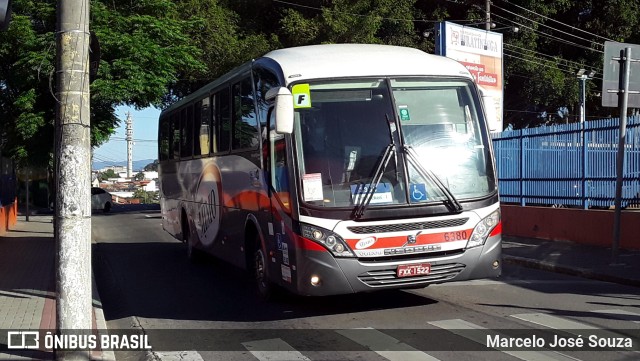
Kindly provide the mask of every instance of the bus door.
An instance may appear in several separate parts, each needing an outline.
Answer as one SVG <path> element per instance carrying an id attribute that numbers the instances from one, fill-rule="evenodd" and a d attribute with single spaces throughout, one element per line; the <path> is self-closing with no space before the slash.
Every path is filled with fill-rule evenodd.
<path id="1" fill-rule="evenodd" d="M 292 266 L 294 262 L 295 253 L 292 230 L 292 205 L 291 178 L 292 160 L 288 148 L 285 134 L 280 134 L 275 131 L 273 112 L 270 112 L 268 128 L 268 148 L 267 167 L 270 178 L 271 221 L 269 227 L 269 235 L 264 238 L 273 240 L 267 245 L 267 252 L 273 251 L 275 262 L 270 261 L 270 275 L 284 285 L 292 283 Z"/>

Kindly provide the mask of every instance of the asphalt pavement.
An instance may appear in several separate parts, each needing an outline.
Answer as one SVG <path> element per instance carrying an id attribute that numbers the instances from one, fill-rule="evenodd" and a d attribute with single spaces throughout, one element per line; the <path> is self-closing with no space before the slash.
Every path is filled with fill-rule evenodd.
<path id="1" fill-rule="evenodd" d="M 39 214 L 31 215 L 27 223 L 25 215 L 19 215 L 17 224 L 4 235 L 0 237 L 0 330 L 18 331 L 37 330 L 54 330 L 56 323 L 55 263 L 55 247 L 53 233 L 52 214 Z M 611 248 L 582 245 L 578 243 L 503 236 L 503 261 L 506 267 L 512 264 L 608 282 L 640 287 L 640 250 L 620 250 L 614 260 Z M 7 349 L 7 338 L 0 334 L 0 360 L 29 359 L 53 359 L 55 355 L 43 349 L 23 351 Z M 106 330 L 106 325 L 99 296 L 94 281 L 93 294 L 94 316 L 94 330 Z M 113 351 L 93 352 L 92 357 L 98 360 L 109 360 L 114 359 Z"/>

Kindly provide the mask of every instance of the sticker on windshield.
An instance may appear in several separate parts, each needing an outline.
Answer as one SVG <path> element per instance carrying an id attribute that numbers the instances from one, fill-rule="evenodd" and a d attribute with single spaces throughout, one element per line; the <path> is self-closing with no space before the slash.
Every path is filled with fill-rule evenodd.
<path id="1" fill-rule="evenodd" d="M 400 119 L 402 121 L 408 121 L 412 120 L 410 118 L 409 110 L 407 105 L 399 105 L 398 107 Z"/>
<path id="2" fill-rule="evenodd" d="M 322 184 L 321 177 L 321 173 L 312 173 L 310 174 L 305 174 L 303 177 L 303 189 L 304 199 L 306 202 L 311 201 L 320 201 L 324 199 L 323 194 Z"/>
<path id="3" fill-rule="evenodd" d="M 372 197 L 371 196 L 370 204 L 376 204 L 393 203 L 392 190 L 391 184 L 387 183 L 379 183 L 376 187 Z M 362 200 L 365 194 L 369 192 L 370 186 L 369 184 L 359 184 L 355 185 L 350 185 L 352 197 L 355 204 L 359 204 Z"/>
<path id="4" fill-rule="evenodd" d="M 428 197 L 425 184 L 415 184 L 411 183 L 410 186 L 410 194 L 411 202 L 418 202 L 427 201 Z"/>
<path id="5" fill-rule="evenodd" d="M 309 84 L 298 84 L 293 86 L 292 91 L 293 98 L 294 102 L 294 108 L 309 108 L 312 106 L 311 103 L 310 89 Z"/>

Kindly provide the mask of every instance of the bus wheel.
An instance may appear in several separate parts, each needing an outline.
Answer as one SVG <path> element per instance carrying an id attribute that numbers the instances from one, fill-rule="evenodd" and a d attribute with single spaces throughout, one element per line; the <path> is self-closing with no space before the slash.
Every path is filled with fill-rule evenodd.
<path id="1" fill-rule="evenodd" d="M 256 246 L 256 250 L 254 254 L 254 274 L 258 295 L 261 299 L 265 300 L 269 300 L 273 297 L 274 293 L 274 286 L 268 279 L 266 258 L 263 250 L 259 241 Z"/>
<path id="2" fill-rule="evenodd" d="M 183 215 L 182 224 L 182 241 L 186 244 L 187 252 L 187 259 L 191 262 L 196 262 L 199 257 L 199 252 L 193 245 L 191 238 L 190 228 L 186 216 Z"/>

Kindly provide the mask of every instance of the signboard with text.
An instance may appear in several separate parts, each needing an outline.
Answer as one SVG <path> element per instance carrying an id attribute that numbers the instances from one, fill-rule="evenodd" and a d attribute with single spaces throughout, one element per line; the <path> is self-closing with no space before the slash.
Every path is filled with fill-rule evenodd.
<path id="1" fill-rule="evenodd" d="M 438 36 L 436 43 L 436 54 L 448 57 L 460 62 L 469 70 L 480 89 L 487 110 L 489 130 L 499 132 L 503 130 L 503 47 L 502 34 L 447 22 L 442 22 L 436 25 Z"/>

